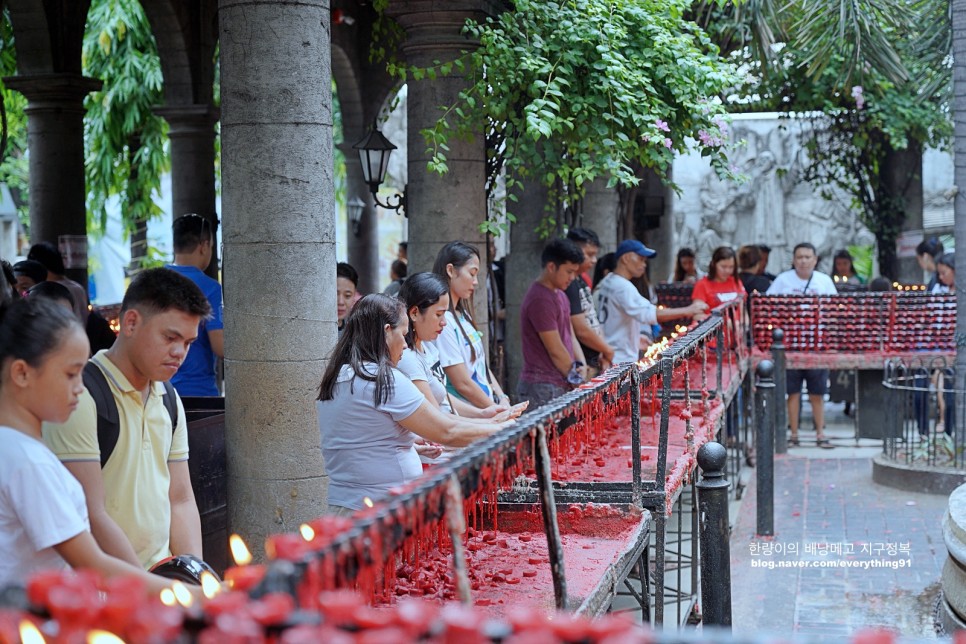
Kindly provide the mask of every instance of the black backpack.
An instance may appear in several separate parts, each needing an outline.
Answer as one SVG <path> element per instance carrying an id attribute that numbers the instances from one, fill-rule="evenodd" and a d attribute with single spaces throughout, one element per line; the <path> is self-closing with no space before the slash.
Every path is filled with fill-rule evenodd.
<path id="1" fill-rule="evenodd" d="M 93 399 L 97 410 L 97 434 L 100 451 L 100 463 L 103 468 L 115 449 L 120 433 L 118 409 L 106 377 L 99 367 L 94 362 L 90 361 L 85 366 L 83 372 L 83 382 Z M 163 403 L 168 412 L 171 419 L 172 433 L 176 430 L 178 422 L 178 411 L 175 392 L 170 382 L 163 382 L 165 393 L 163 399 Z"/>

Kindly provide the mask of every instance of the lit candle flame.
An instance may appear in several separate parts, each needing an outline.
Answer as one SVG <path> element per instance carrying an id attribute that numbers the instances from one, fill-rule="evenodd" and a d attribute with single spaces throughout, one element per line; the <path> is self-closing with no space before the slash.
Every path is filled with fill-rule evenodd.
<path id="1" fill-rule="evenodd" d="M 206 598 L 211 599 L 221 592 L 221 585 L 214 575 L 207 571 L 203 571 L 201 574 L 201 584 L 203 593 Z"/>
<path id="2" fill-rule="evenodd" d="M 89 632 L 87 636 L 87 644 L 125 644 L 123 639 L 122 639 L 113 633 L 106 631 L 94 629 Z"/>
<path id="3" fill-rule="evenodd" d="M 231 534 L 229 541 L 233 559 L 237 565 L 242 566 L 250 564 L 252 560 L 252 556 L 243 539 L 238 534 Z"/>
<path id="4" fill-rule="evenodd" d="M 300 533 L 302 537 L 305 541 L 310 542 L 315 538 L 315 532 L 312 527 L 307 524 L 302 524 L 299 529 Z"/>
<path id="5" fill-rule="evenodd" d="M 160 593 L 160 601 L 166 606 L 175 606 L 177 602 L 176 596 L 171 588 L 164 588 Z"/>
<path id="6" fill-rule="evenodd" d="M 363 502 L 366 507 L 372 508 L 374 505 L 372 501 L 369 497 L 364 497 Z"/>
<path id="7" fill-rule="evenodd" d="M 193 596 L 186 586 L 181 581 L 175 580 L 172 585 L 172 590 L 175 596 L 177 603 L 186 608 L 189 608 L 193 602 Z"/>
<path id="8" fill-rule="evenodd" d="M 42 634 L 36 626 L 31 622 L 27 620 L 21 620 L 19 627 L 20 638 L 23 644 L 45 644 L 45 640 Z"/>

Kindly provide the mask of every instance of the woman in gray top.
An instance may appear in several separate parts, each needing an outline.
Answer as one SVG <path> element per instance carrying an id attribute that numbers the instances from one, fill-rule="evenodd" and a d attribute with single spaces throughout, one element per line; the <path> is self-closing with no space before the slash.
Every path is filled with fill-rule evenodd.
<path id="1" fill-rule="evenodd" d="M 401 302 L 392 296 L 373 294 L 361 299 L 352 309 L 322 379 L 317 407 L 323 454 L 329 476 L 328 501 L 330 513 L 348 514 L 363 507 L 363 498 L 375 500 L 386 495 L 390 489 L 405 484 L 421 475 L 422 470 L 412 434 L 445 446 L 462 447 L 505 428 L 509 422 L 479 424 L 466 422 L 458 417 L 443 413 L 429 402 L 412 382 L 396 368 L 406 347 L 405 337 L 409 330 L 409 319 Z"/>

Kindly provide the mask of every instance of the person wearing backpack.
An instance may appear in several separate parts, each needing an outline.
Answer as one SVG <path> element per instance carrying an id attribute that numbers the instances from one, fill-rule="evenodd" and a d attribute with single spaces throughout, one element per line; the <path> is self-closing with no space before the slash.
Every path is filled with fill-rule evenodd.
<path id="1" fill-rule="evenodd" d="M 24 584 L 31 575 L 44 570 L 56 570 L 68 567 L 94 570 L 106 577 L 133 576 L 142 580 L 148 593 L 153 596 L 170 585 L 170 581 L 104 553 L 90 533 L 87 508 L 82 488 L 40 439 L 42 421 L 63 421 L 71 415 L 83 390 L 81 371 L 88 358 L 89 346 L 82 327 L 73 312 L 46 298 L 40 297 L 0 303 L 0 446 L 0 552 L 0 588 Z"/>
<path id="2" fill-rule="evenodd" d="M 189 279 L 167 268 L 144 270 L 133 279 L 122 301 L 119 336 L 111 348 L 97 353 L 84 369 L 85 392 L 81 395 L 77 409 L 63 425 L 43 424 L 43 439 L 84 488 L 93 535 L 104 552 L 147 569 L 166 557 L 189 554 L 202 558 L 200 518 L 189 478 L 187 427 L 181 400 L 168 382 L 182 364 L 192 342 L 197 338 L 199 323 L 210 315 L 211 307 L 201 290 Z"/>

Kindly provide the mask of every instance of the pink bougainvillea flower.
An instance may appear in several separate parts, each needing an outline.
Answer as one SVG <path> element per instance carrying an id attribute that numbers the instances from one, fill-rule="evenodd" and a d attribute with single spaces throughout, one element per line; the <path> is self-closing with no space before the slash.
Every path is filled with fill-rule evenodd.
<path id="1" fill-rule="evenodd" d="M 864 100 L 863 87 L 858 85 L 852 87 L 851 94 L 854 99 L 856 104 L 856 108 L 860 110 L 864 108 Z"/>
<path id="2" fill-rule="evenodd" d="M 666 148 L 671 149 L 673 144 L 672 140 L 669 138 L 665 138 L 663 143 Z"/>
<path id="3" fill-rule="evenodd" d="M 655 126 L 660 130 L 666 132 L 670 132 L 670 128 L 667 122 L 660 119 L 655 120 Z"/>

